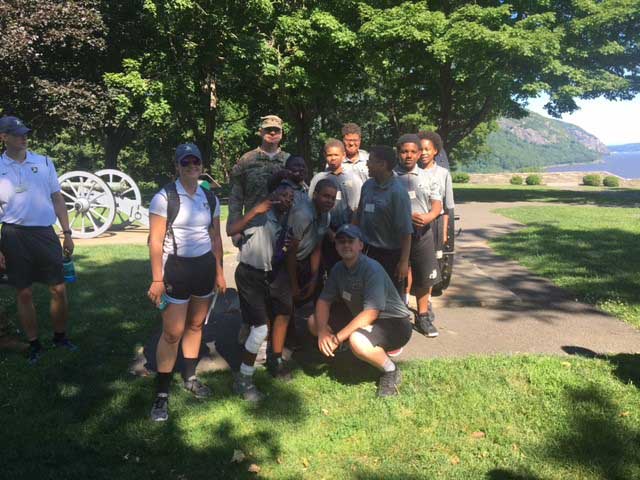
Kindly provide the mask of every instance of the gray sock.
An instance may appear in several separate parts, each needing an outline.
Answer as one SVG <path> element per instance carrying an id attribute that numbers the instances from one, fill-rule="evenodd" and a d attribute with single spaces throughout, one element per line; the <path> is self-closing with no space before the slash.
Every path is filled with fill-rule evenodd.
<path id="1" fill-rule="evenodd" d="M 392 372 L 396 370 L 396 366 L 394 362 L 389 358 L 387 357 L 382 367 L 382 368 L 385 373 Z"/>

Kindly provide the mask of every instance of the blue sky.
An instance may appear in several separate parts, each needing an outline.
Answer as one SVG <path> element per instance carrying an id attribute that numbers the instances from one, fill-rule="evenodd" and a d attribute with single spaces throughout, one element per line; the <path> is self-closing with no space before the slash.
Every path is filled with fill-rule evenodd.
<path id="1" fill-rule="evenodd" d="M 640 95 L 629 101 L 611 101 L 601 98 L 590 100 L 576 100 L 580 109 L 573 113 L 563 115 L 562 120 L 576 125 L 596 136 L 607 145 L 616 145 L 630 143 L 640 143 Z M 544 95 L 530 101 L 528 108 L 537 113 L 549 117 L 542 107 L 548 100 L 548 96 Z"/>

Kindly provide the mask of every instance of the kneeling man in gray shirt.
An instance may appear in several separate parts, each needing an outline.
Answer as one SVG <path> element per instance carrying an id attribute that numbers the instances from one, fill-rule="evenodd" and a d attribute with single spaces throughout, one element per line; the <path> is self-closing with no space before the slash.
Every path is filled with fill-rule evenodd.
<path id="1" fill-rule="evenodd" d="M 356 225 L 346 224 L 340 227 L 336 233 L 336 249 L 342 260 L 333 267 L 322 292 L 316 304 L 315 313 L 309 319 L 309 328 L 312 334 L 318 337 L 318 347 L 325 356 L 332 357 L 341 343 L 348 342 L 352 351 L 355 356 L 379 369 L 382 373 L 378 386 L 378 396 L 397 395 L 401 377 L 400 371 L 388 355 L 397 355 L 410 339 L 412 331 L 410 320 L 410 312 L 400 297 L 392 281 L 382 266 L 376 261 L 362 254 L 363 244 L 362 232 Z"/>

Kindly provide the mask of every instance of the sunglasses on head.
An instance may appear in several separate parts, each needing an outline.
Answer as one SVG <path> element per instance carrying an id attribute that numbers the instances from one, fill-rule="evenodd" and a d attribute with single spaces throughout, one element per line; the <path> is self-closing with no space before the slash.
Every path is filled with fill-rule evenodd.
<path id="1" fill-rule="evenodd" d="M 200 166 L 202 162 L 199 158 L 195 157 L 186 157 L 181 159 L 180 159 L 179 163 L 181 167 L 186 167 L 192 164 L 195 166 Z"/>

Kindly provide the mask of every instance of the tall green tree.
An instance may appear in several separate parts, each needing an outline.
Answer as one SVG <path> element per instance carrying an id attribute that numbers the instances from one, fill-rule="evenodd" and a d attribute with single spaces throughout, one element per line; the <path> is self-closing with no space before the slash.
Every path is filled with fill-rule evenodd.
<path id="1" fill-rule="evenodd" d="M 384 9 L 361 4 L 361 12 L 364 22 L 359 32 L 359 46 L 366 54 L 370 87 L 379 93 L 379 108 L 395 133 L 416 128 L 420 122 L 435 124 L 448 150 L 454 149 L 479 126 L 502 116 L 517 117 L 525 116 L 527 100 L 545 91 L 550 94 L 549 112 L 557 115 L 577 108 L 573 98 L 604 95 L 610 98 L 626 98 L 638 91 L 638 34 L 639 3 L 632 0 L 515 2 L 508 3 L 497 0 L 470 3 L 458 1 L 404 2 Z"/>
<path id="2" fill-rule="evenodd" d="M 251 95 L 258 95 L 258 78 L 263 68 L 265 28 L 273 11 L 271 2 L 264 0 L 252 0 L 241 4 L 211 0 L 192 1 L 144 0 L 144 8 L 149 22 L 153 30 L 153 44 L 148 52 L 137 60 L 140 78 L 152 83 L 157 81 L 160 85 L 162 105 L 160 109 L 168 122 L 165 132 L 168 138 L 193 139 L 202 147 L 206 166 L 210 165 L 214 144 L 215 134 L 220 118 L 219 111 L 222 100 L 239 101 Z"/>
<path id="3" fill-rule="evenodd" d="M 0 100 L 0 112 L 15 114 L 23 118 L 42 134 L 59 130 L 66 126 L 72 126 L 86 131 L 98 124 L 103 103 L 104 93 L 100 80 L 101 70 L 96 60 L 106 48 L 106 32 L 97 1 L 87 0 L 67 1 L 37 0 L 5 0 L 0 3 Z"/>
<path id="4" fill-rule="evenodd" d="M 280 12 L 267 45 L 270 55 L 263 79 L 269 84 L 273 99 L 283 106 L 286 117 L 292 125 L 298 153 L 304 156 L 310 167 L 312 159 L 312 131 L 323 118 L 330 115 L 338 109 L 337 100 L 353 89 L 353 83 L 358 74 L 357 69 L 358 53 L 356 49 L 356 33 L 339 17 L 340 11 L 325 10 L 336 6 L 329 2 L 296 2 L 289 7 L 294 11 Z"/>

